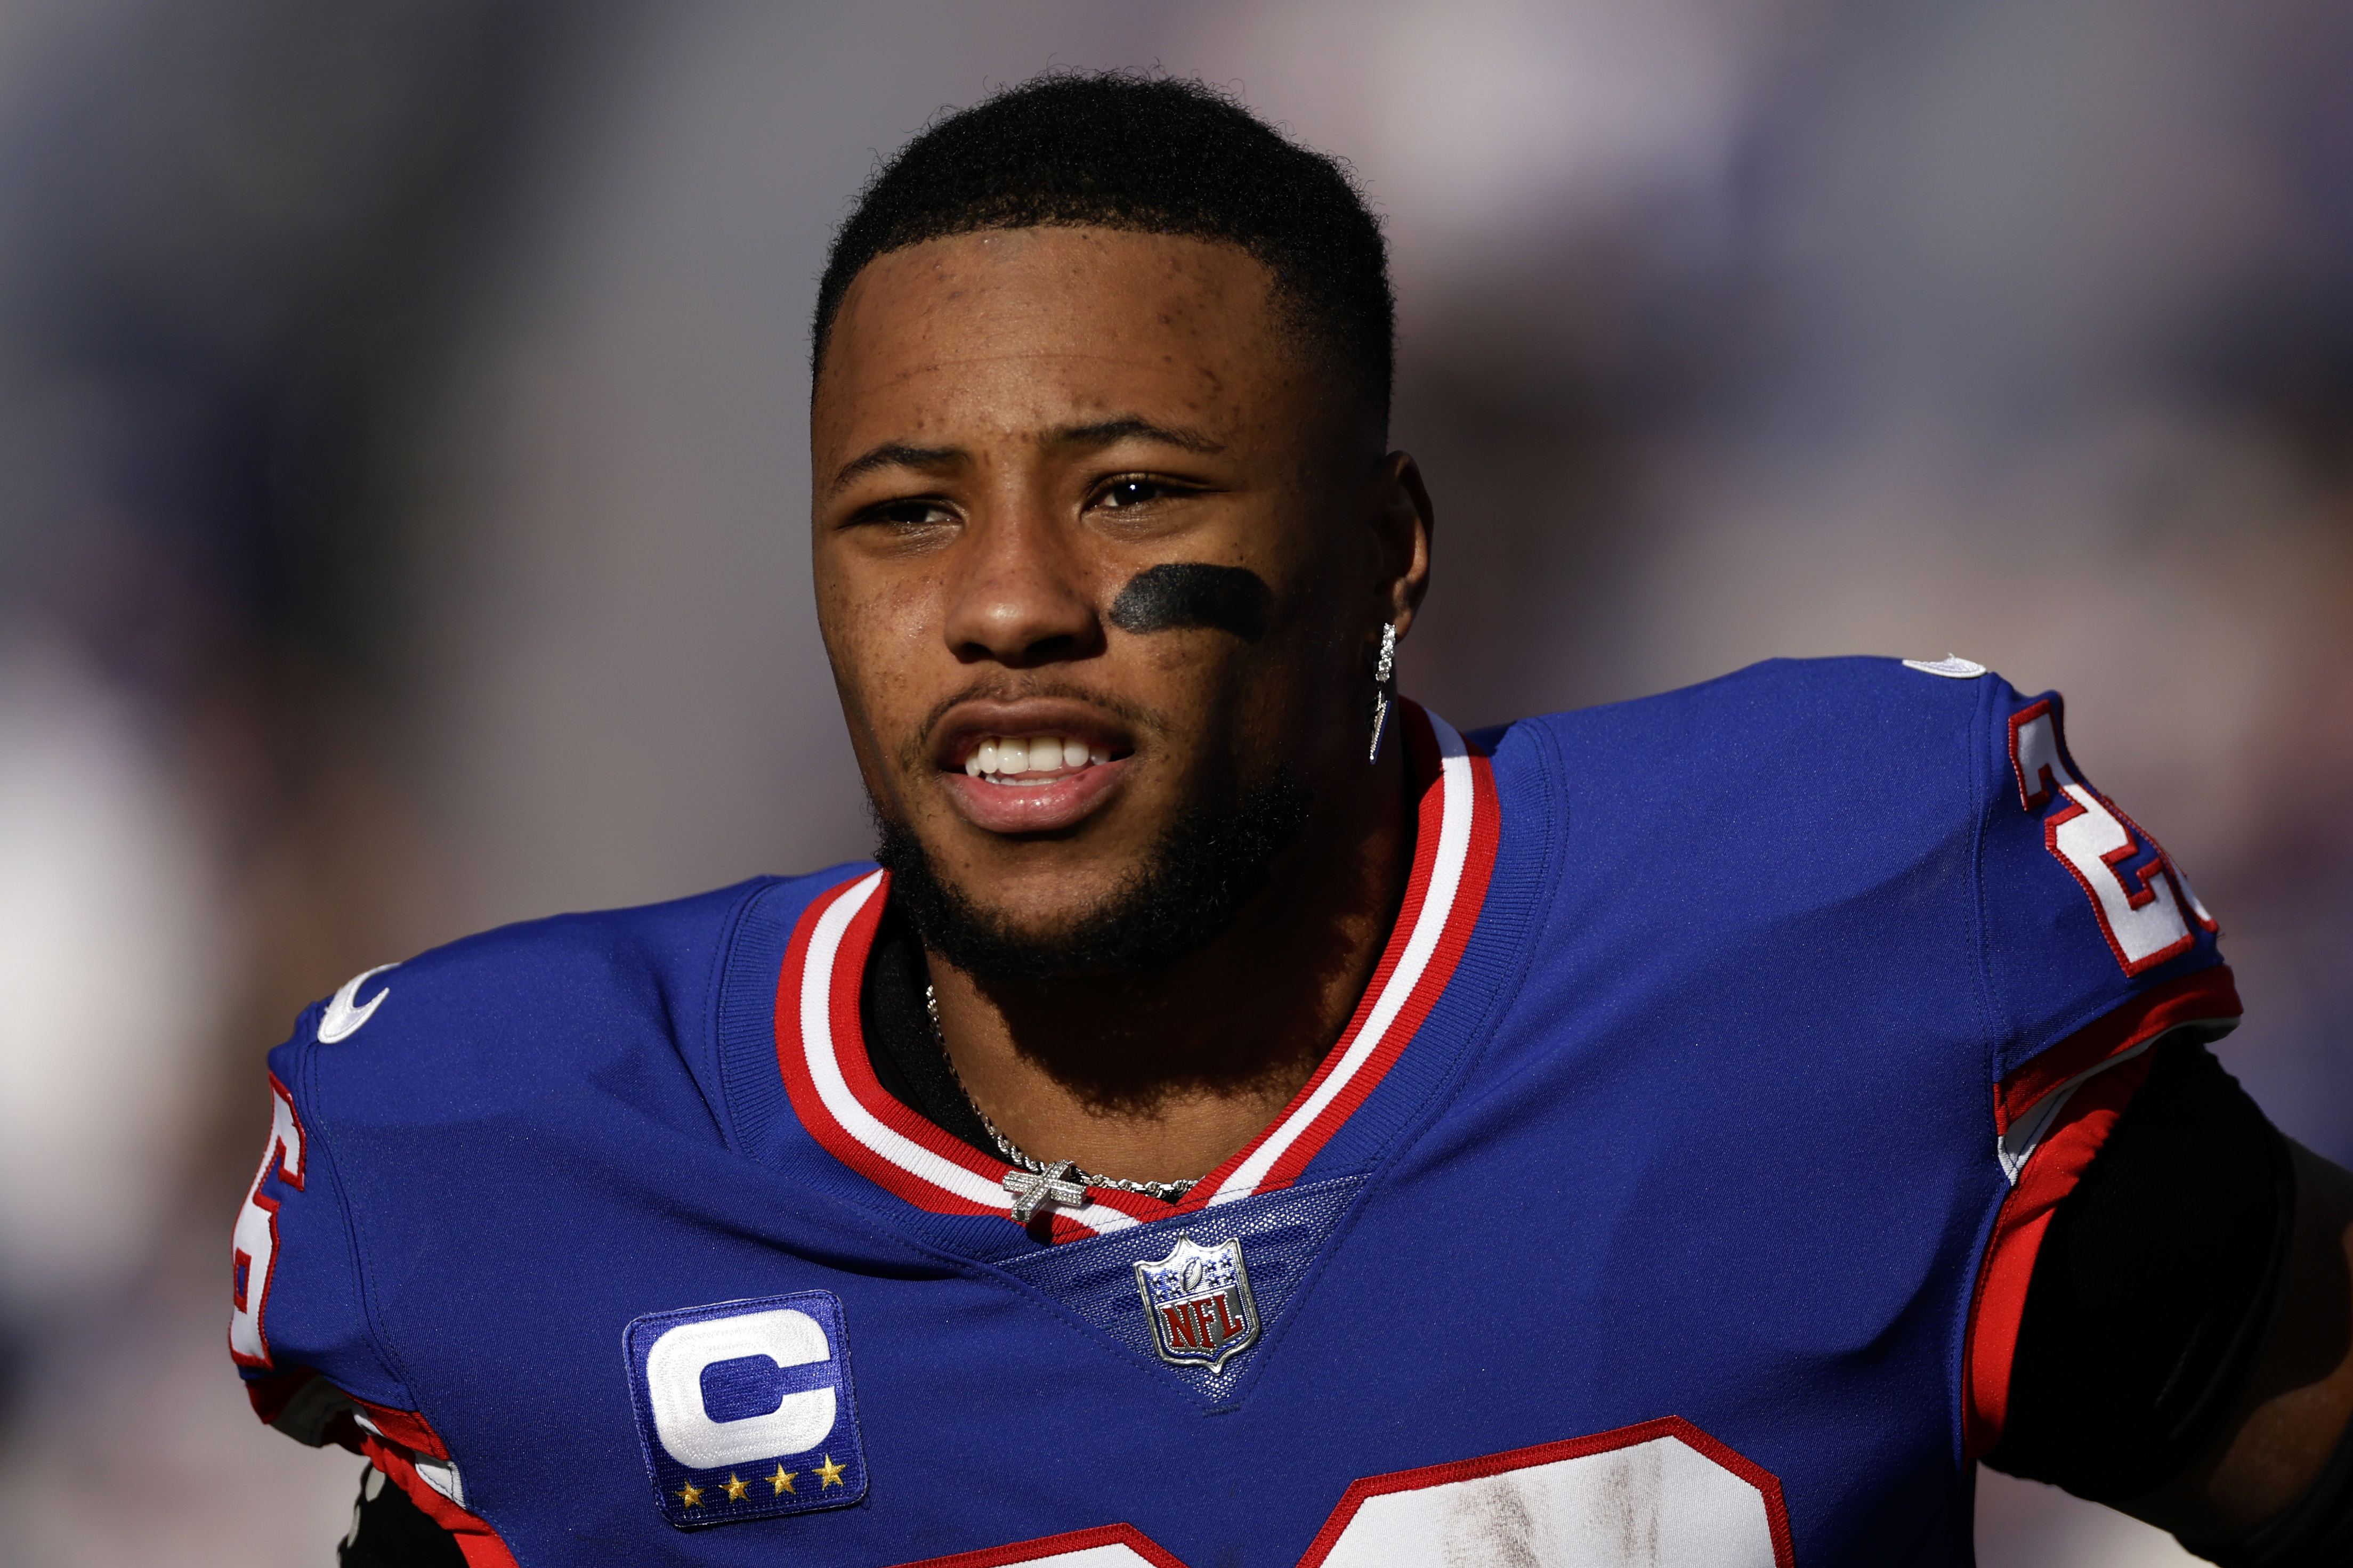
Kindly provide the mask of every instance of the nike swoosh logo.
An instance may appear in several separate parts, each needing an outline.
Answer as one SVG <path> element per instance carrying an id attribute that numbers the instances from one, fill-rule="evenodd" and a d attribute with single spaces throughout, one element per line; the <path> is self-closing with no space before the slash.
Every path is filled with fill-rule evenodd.
<path id="1" fill-rule="evenodd" d="M 373 977 L 395 967 L 397 963 L 389 963 L 368 970 L 348 981 L 330 999 L 318 1026 L 317 1038 L 321 1044 L 332 1044 L 346 1038 L 367 1022 L 389 994 L 389 986 L 380 991 L 363 1006 L 354 1005 L 360 985 Z"/>
<path id="2" fill-rule="evenodd" d="M 1987 667 L 1948 653 L 1946 658 L 1934 661 L 1906 659 L 1902 661 L 1905 667 L 1933 675 L 1957 679 L 1972 679 L 1989 673 Z"/>

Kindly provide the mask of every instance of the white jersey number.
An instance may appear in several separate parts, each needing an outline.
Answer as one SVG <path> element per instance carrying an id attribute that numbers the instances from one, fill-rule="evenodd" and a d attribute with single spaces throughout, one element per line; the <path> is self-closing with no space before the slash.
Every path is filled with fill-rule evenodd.
<path id="1" fill-rule="evenodd" d="M 2196 940 L 2190 921 L 2211 932 L 2218 927 L 2161 845 L 2074 773 L 2067 756 L 2059 711 L 2049 699 L 2028 706 L 2010 719 L 2010 754 L 2022 807 L 2031 812 L 2051 806 L 2055 795 L 2064 800 L 2043 817 L 2046 847 L 2084 888 L 2107 944 L 2126 975 L 2135 975 L 2189 951 Z M 2127 874 L 2124 863 L 2148 855 L 2142 868 Z"/>
<path id="2" fill-rule="evenodd" d="M 263 1318 L 278 1247 L 277 1214 L 280 1203 L 263 1191 L 274 1169 L 286 1184 L 301 1191 L 304 1181 L 304 1134 L 289 1092 L 273 1073 L 269 1079 L 271 1097 L 271 1126 L 264 1154 L 237 1221 L 233 1239 L 232 1310 L 229 1336 L 232 1357 L 240 1365 L 265 1368 L 271 1366 Z"/>
<path id="3" fill-rule="evenodd" d="M 1299 1568 L 1447 1568 L 1464 1563 L 1509 1563 L 1551 1568 L 1794 1568 L 1789 1529 L 1778 1479 L 1685 1422 L 1668 1418 L 1598 1436 L 1356 1481 L 1350 1487 L 1302 1560 Z M 1130 1525 L 1121 1524 L 944 1559 L 964 1568 L 1034 1563 L 1072 1568 L 1186 1568 L 1181 1561 Z"/>

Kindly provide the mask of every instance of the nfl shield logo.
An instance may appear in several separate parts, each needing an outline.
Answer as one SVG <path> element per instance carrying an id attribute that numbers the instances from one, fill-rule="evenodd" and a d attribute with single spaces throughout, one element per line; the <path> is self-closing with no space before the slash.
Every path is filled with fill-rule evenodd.
<path id="1" fill-rule="evenodd" d="M 1213 1373 L 1221 1370 L 1225 1361 L 1253 1344 L 1261 1327 L 1238 1240 L 1229 1239 L 1208 1248 L 1181 1235 L 1172 1251 L 1161 1260 L 1134 1264 L 1138 1286 L 1161 1357 L 1171 1364 L 1207 1366 Z"/>

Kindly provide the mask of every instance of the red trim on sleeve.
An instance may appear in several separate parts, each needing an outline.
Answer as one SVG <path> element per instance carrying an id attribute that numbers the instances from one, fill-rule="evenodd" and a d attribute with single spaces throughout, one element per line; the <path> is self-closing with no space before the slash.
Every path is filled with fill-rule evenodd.
<path id="1" fill-rule="evenodd" d="M 409 1449 L 446 1462 L 451 1458 L 447 1446 L 420 1413 L 398 1410 L 347 1395 L 388 1439 Z"/>
<path id="2" fill-rule="evenodd" d="M 1969 1458 L 1980 1457 L 2000 1439 L 2006 1417 L 2010 1375 L 2029 1288 L 2042 1238 L 2057 1205 L 2075 1186 L 2107 1139 L 2125 1107 L 2148 1073 L 2153 1058 L 2147 1052 L 2088 1079 L 2076 1088 L 2035 1147 L 2000 1211 L 1978 1281 L 1964 1350 L 1962 1382 L 1963 1448 Z"/>
<path id="3" fill-rule="evenodd" d="M 365 1452 L 370 1460 L 429 1518 L 452 1536 L 470 1568 L 520 1568 L 511 1552 L 487 1521 L 454 1504 L 418 1475 L 406 1450 L 371 1434 L 365 1437 Z"/>
<path id="4" fill-rule="evenodd" d="M 2042 1098 L 2096 1064 L 2181 1025 L 2201 1021 L 2235 1022 L 2242 1011 L 2229 966 L 2218 965 L 2145 991 L 2025 1064 L 2003 1079 L 1996 1090 L 1995 1122 L 1997 1135 L 2006 1133 L 2019 1116 Z"/>
<path id="5" fill-rule="evenodd" d="M 1997 1137 L 2007 1133 L 2034 1105 L 2076 1083 L 2049 1127 L 2043 1130 L 2001 1206 L 1978 1274 L 1963 1353 L 1962 1418 L 1965 1453 L 1975 1458 L 1998 1443 L 2006 1419 L 2010 1375 L 2031 1276 L 2052 1215 L 2097 1154 L 2152 1064 L 2147 1053 L 2102 1070 L 2100 1067 L 2177 1027 L 2196 1023 L 2234 1024 L 2242 1011 L 2230 968 L 2217 965 L 2144 991 L 2018 1068 L 1996 1086 L 1994 1109 Z"/>
<path id="6" fill-rule="evenodd" d="M 323 1447 L 332 1443 L 355 1454 L 364 1453 L 363 1434 L 353 1418 L 351 1406 L 354 1402 L 341 1388 L 327 1382 L 314 1369 L 301 1365 L 279 1373 L 246 1379 L 245 1389 L 256 1415 L 262 1422 L 307 1445 Z M 297 1426 L 288 1426 L 284 1420 L 299 1403 L 307 1404 L 317 1395 L 315 1389 L 327 1390 L 324 1402 L 334 1407 L 322 1418 L 315 1408 L 296 1413 Z M 300 1429 L 302 1422 L 316 1423 L 306 1429 Z"/>

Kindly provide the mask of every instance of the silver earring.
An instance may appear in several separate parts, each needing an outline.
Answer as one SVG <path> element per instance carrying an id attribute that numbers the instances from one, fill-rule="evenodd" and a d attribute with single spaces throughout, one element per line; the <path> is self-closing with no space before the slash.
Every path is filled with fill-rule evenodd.
<path id="1" fill-rule="evenodd" d="M 1370 714 L 1370 742 L 1367 763 L 1377 763 L 1395 686 L 1394 671 L 1397 632 L 1395 622 L 1385 624 L 1374 677 L 1377 688 Z"/>

